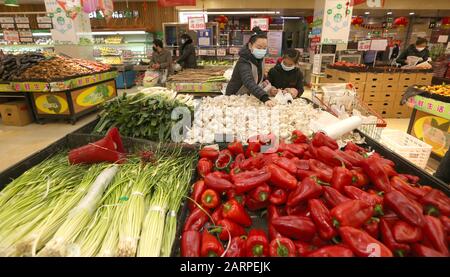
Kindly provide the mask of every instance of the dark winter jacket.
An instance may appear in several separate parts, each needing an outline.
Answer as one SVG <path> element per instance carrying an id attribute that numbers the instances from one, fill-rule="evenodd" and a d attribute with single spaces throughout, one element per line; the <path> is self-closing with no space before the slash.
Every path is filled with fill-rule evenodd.
<path id="1" fill-rule="evenodd" d="M 177 61 L 183 68 L 196 68 L 197 66 L 197 60 L 195 50 L 192 39 L 188 39 L 181 47 L 180 52 L 180 56 Z"/>
<path id="2" fill-rule="evenodd" d="M 298 90 L 298 96 L 301 96 L 304 91 L 303 82 L 303 75 L 298 67 L 290 71 L 284 71 L 280 63 L 277 63 L 276 66 L 271 69 L 268 74 L 268 79 L 272 86 L 276 87 L 278 89 L 294 88 Z"/>
<path id="3" fill-rule="evenodd" d="M 254 57 L 246 45 L 245 47 L 240 50 L 239 55 L 240 57 L 234 68 L 230 82 L 228 84 L 226 91 L 226 95 L 231 95 L 238 94 L 242 91 L 247 91 L 259 99 L 263 102 L 269 101 L 269 96 L 258 84 L 262 81 L 263 77 L 263 59 L 259 60 Z M 253 75 L 253 71 L 252 64 L 257 70 L 257 80 L 255 80 L 255 76 Z M 240 89 L 244 87 L 246 89 Z"/>
<path id="4" fill-rule="evenodd" d="M 412 44 L 406 48 L 400 55 L 397 59 L 397 62 L 403 65 L 406 65 L 406 60 L 408 56 L 413 56 L 420 57 L 424 60 L 422 61 L 427 61 L 430 56 L 430 53 L 428 48 L 426 48 L 419 52 L 415 46 L 416 45 Z"/>

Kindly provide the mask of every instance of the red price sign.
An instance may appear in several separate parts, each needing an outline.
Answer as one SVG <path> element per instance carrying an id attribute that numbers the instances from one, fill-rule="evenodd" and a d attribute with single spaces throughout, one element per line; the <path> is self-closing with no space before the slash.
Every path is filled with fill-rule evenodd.
<path id="1" fill-rule="evenodd" d="M 189 30 L 202 30 L 206 29 L 206 25 L 204 17 L 190 17 L 189 16 L 188 21 Z"/>
<path id="2" fill-rule="evenodd" d="M 371 41 L 369 40 L 365 40 L 361 41 L 358 41 L 358 51 L 366 51 L 370 50 L 371 45 Z"/>
<path id="3" fill-rule="evenodd" d="M 268 31 L 269 29 L 269 19 L 267 18 L 251 18 L 251 31 L 254 27 L 258 27 L 263 31 Z"/>

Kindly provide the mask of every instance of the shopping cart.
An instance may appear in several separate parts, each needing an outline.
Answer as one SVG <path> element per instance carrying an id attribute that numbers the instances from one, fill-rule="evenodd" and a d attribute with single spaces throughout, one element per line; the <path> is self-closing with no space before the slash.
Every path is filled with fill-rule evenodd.
<path id="1" fill-rule="evenodd" d="M 346 107 L 346 110 L 349 115 L 360 115 L 364 117 L 362 125 L 357 129 L 366 135 L 377 141 L 381 140 L 381 135 L 382 131 L 387 125 L 385 120 L 375 111 L 354 93 L 355 97 L 353 98 L 352 103 Z M 341 84 L 322 84 L 317 86 L 312 91 L 312 101 L 320 108 L 332 114 L 337 117 L 339 117 L 336 113 L 331 107 L 330 103 L 332 103 L 328 97 L 327 104 L 324 100 L 323 86 L 336 85 L 343 85 Z M 346 88 L 354 90 L 352 85 L 348 83 Z"/>

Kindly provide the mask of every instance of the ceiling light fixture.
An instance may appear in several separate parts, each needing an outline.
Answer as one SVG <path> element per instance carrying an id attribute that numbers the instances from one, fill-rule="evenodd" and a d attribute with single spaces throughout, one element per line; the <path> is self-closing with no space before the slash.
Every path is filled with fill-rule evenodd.
<path id="1" fill-rule="evenodd" d="M 367 11 L 363 14 L 369 15 L 370 13 L 371 12 Z"/>
<path id="2" fill-rule="evenodd" d="M 392 15 L 393 14 L 390 10 L 388 13 L 387 11 L 387 15 Z"/>
<path id="3" fill-rule="evenodd" d="M 409 15 L 414 15 L 415 13 L 414 12 L 410 12 Z"/>

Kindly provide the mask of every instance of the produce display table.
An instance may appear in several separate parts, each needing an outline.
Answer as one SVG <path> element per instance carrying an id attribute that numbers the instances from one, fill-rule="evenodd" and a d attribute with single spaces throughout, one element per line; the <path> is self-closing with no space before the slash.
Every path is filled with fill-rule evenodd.
<path id="1" fill-rule="evenodd" d="M 432 157 L 440 160 L 445 154 L 448 151 L 450 143 L 450 103 L 437 100 L 419 95 L 417 95 L 408 99 L 408 106 L 413 107 L 413 111 L 410 118 L 408 129 L 408 133 L 432 146 Z"/>
<path id="2" fill-rule="evenodd" d="M 33 81 L 13 82 L 11 84 L 12 88 L 18 93 L 26 94 L 32 105 L 32 109 L 35 117 L 38 123 L 42 123 L 46 119 L 65 119 L 74 124 L 78 118 L 97 109 L 97 105 L 117 96 L 117 92 L 115 80 L 118 72 L 112 71 L 99 73 L 70 79 L 54 82 L 37 82 Z"/>
<path id="3" fill-rule="evenodd" d="M 24 100 L 27 104 L 28 108 L 28 110 L 32 111 L 33 109 L 32 100 L 31 102 L 30 96 L 28 93 L 24 92 L 15 92 L 10 83 L 0 83 L 0 101 L 2 98 L 6 98 L 10 99 L 11 98 Z M 33 122 L 36 119 L 33 112 L 32 114 L 33 118 Z"/>

